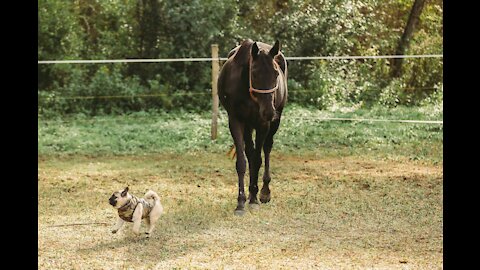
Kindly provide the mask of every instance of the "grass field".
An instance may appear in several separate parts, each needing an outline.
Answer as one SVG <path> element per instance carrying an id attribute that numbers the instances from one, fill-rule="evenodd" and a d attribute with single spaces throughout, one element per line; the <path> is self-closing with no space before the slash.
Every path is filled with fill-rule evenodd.
<path id="1" fill-rule="evenodd" d="M 286 112 L 272 152 L 272 202 L 261 205 L 260 210 L 238 218 L 232 214 L 236 204 L 237 185 L 234 162 L 225 155 L 231 144 L 224 115 L 220 120 L 219 137 L 215 143 L 210 141 L 209 114 L 140 114 L 87 118 L 79 116 L 51 120 L 39 119 L 38 143 L 39 147 L 38 176 L 38 257 L 40 269 L 441 269 L 443 258 L 443 145 L 443 130 L 441 125 L 319 121 L 318 117 L 346 117 L 441 120 L 442 114 L 432 108 L 404 108 L 322 112 L 291 106 Z M 134 236 L 129 223 L 115 235 L 110 233 L 117 213 L 108 203 L 109 194 L 127 185 L 135 195 L 141 195 L 148 189 L 156 190 L 160 195 L 165 211 L 150 239 Z"/>

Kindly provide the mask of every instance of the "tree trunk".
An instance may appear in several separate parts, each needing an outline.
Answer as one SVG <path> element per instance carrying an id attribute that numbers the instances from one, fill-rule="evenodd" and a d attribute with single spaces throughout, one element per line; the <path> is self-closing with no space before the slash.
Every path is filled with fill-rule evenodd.
<path id="1" fill-rule="evenodd" d="M 395 52 L 396 55 L 404 55 L 405 51 L 408 46 L 412 35 L 418 22 L 426 0 L 415 0 L 402 36 L 399 42 Z M 399 77 L 401 74 L 401 69 L 403 61 L 403 58 L 394 58 L 392 62 L 392 66 L 391 73 L 393 77 Z"/>

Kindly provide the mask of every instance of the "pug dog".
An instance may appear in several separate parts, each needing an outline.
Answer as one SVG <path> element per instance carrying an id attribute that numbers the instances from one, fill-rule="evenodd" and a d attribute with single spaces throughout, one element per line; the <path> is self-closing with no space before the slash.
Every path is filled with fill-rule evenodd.
<path id="1" fill-rule="evenodd" d="M 146 237 L 149 238 L 154 228 L 156 222 L 163 213 L 163 207 L 160 202 L 158 194 L 151 190 L 148 190 L 142 199 L 129 193 L 128 194 L 129 186 L 124 189 L 113 193 L 109 199 L 109 204 L 113 206 L 118 212 L 119 217 L 115 226 L 111 232 L 114 234 L 120 229 L 125 222 L 133 222 L 133 232 L 138 235 L 142 219 L 145 219 L 148 228 L 146 233 Z"/>

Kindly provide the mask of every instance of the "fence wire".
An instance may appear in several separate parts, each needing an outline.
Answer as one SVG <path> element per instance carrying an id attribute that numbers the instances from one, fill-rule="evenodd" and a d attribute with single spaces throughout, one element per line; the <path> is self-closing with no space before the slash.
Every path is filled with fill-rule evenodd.
<path id="1" fill-rule="evenodd" d="M 73 99 L 82 99 L 86 100 L 101 99 L 111 99 L 134 98 L 153 98 L 167 96 L 211 96 L 211 90 L 207 92 L 184 92 L 164 93 L 146 94 L 124 95 L 119 95 L 97 96 L 40 96 L 39 99 L 62 99 L 66 100 Z M 289 91 L 289 94 L 302 93 L 314 93 L 319 92 L 315 90 L 302 89 L 296 90 Z M 402 90 L 435 90 L 440 89 L 437 87 L 421 87 L 417 88 L 402 88 Z M 377 91 L 382 89 L 368 89 L 371 91 Z"/>
<path id="2" fill-rule="evenodd" d="M 38 61 L 38 64 L 93 64 L 116 63 L 150 63 L 173 62 L 192 62 L 215 61 L 224 61 L 229 59 L 224 57 L 220 57 L 218 58 L 175 58 L 153 59 L 115 59 L 93 60 L 42 60 Z M 443 54 L 425 54 L 423 55 L 390 55 L 368 56 L 323 56 L 301 57 L 285 57 L 286 60 L 342 60 L 365 59 L 384 59 L 407 58 L 443 58 Z"/>
<path id="3" fill-rule="evenodd" d="M 174 62 L 193 62 L 216 61 L 224 61 L 228 58 L 221 57 L 217 58 L 177 58 L 155 59 L 117 59 L 95 60 L 44 60 L 38 61 L 38 64 L 95 64 L 118 63 L 151 63 Z M 152 98 L 164 96 L 186 96 L 211 95 L 211 91 L 207 92 L 192 92 L 170 93 L 141 94 L 135 95 L 121 95 L 99 96 L 41 96 L 40 99 L 82 99 L 86 100 L 103 99 L 139 98 Z M 423 55 L 390 55 L 368 56 L 325 56 L 303 57 L 284 57 L 288 60 L 344 60 L 367 59 L 383 59 L 406 58 L 443 58 L 443 54 L 425 54 Z M 330 117 L 309 118 L 303 117 L 296 117 L 294 116 L 289 119 L 313 121 L 317 122 L 328 121 L 348 121 L 377 123 L 380 122 L 403 123 L 422 124 L 438 124 L 443 125 L 443 121 L 419 120 L 412 120 L 408 119 L 404 120 L 390 119 L 377 119 Z M 314 93 L 316 90 L 295 90 L 290 93 Z M 436 87 L 430 88 L 404 88 L 404 90 L 436 90 Z M 101 120 L 99 119 L 75 119 L 74 121 L 105 121 L 106 119 Z M 50 120 L 48 121 L 41 121 L 45 123 L 60 121 L 66 123 L 73 121 L 58 120 Z M 114 121 L 112 118 L 106 121 Z"/>

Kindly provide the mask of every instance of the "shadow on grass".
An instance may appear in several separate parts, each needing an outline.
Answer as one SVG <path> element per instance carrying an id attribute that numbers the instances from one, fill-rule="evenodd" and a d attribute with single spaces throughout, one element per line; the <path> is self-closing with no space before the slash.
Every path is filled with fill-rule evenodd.
<path id="1" fill-rule="evenodd" d="M 220 223 L 229 223 L 236 218 L 233 214 L 234 205 L 235 201 L 228 202 L 208 201 L 204 199 L 197 199 L 198 203 L 190 203 L 176 207 L 176 209 L 169 209 L 159 220 L 150 238 L 146 238 L 145 234 L 146 226 L 144 221 L 142 221 L 141 234 L 137 236 L 132 231 L 132 223 L 125 223 L 118 233 L 110 235 L 111 240 L 105 240 L 98 244 L 94 244 L 87 248 L 81 248 L 76 251 L 82 254 L 92 256 L 97 256 L 101 254 L 120 252 L 124 261 L 129 262 L 140 262 L 143 264 L 154 265 L 167 260 L 174 260 L 179 257 L 201 250 L 208 242 L 197 241 L 198 235 L 208 230 L 217 226 L 224 226 Z"/>

